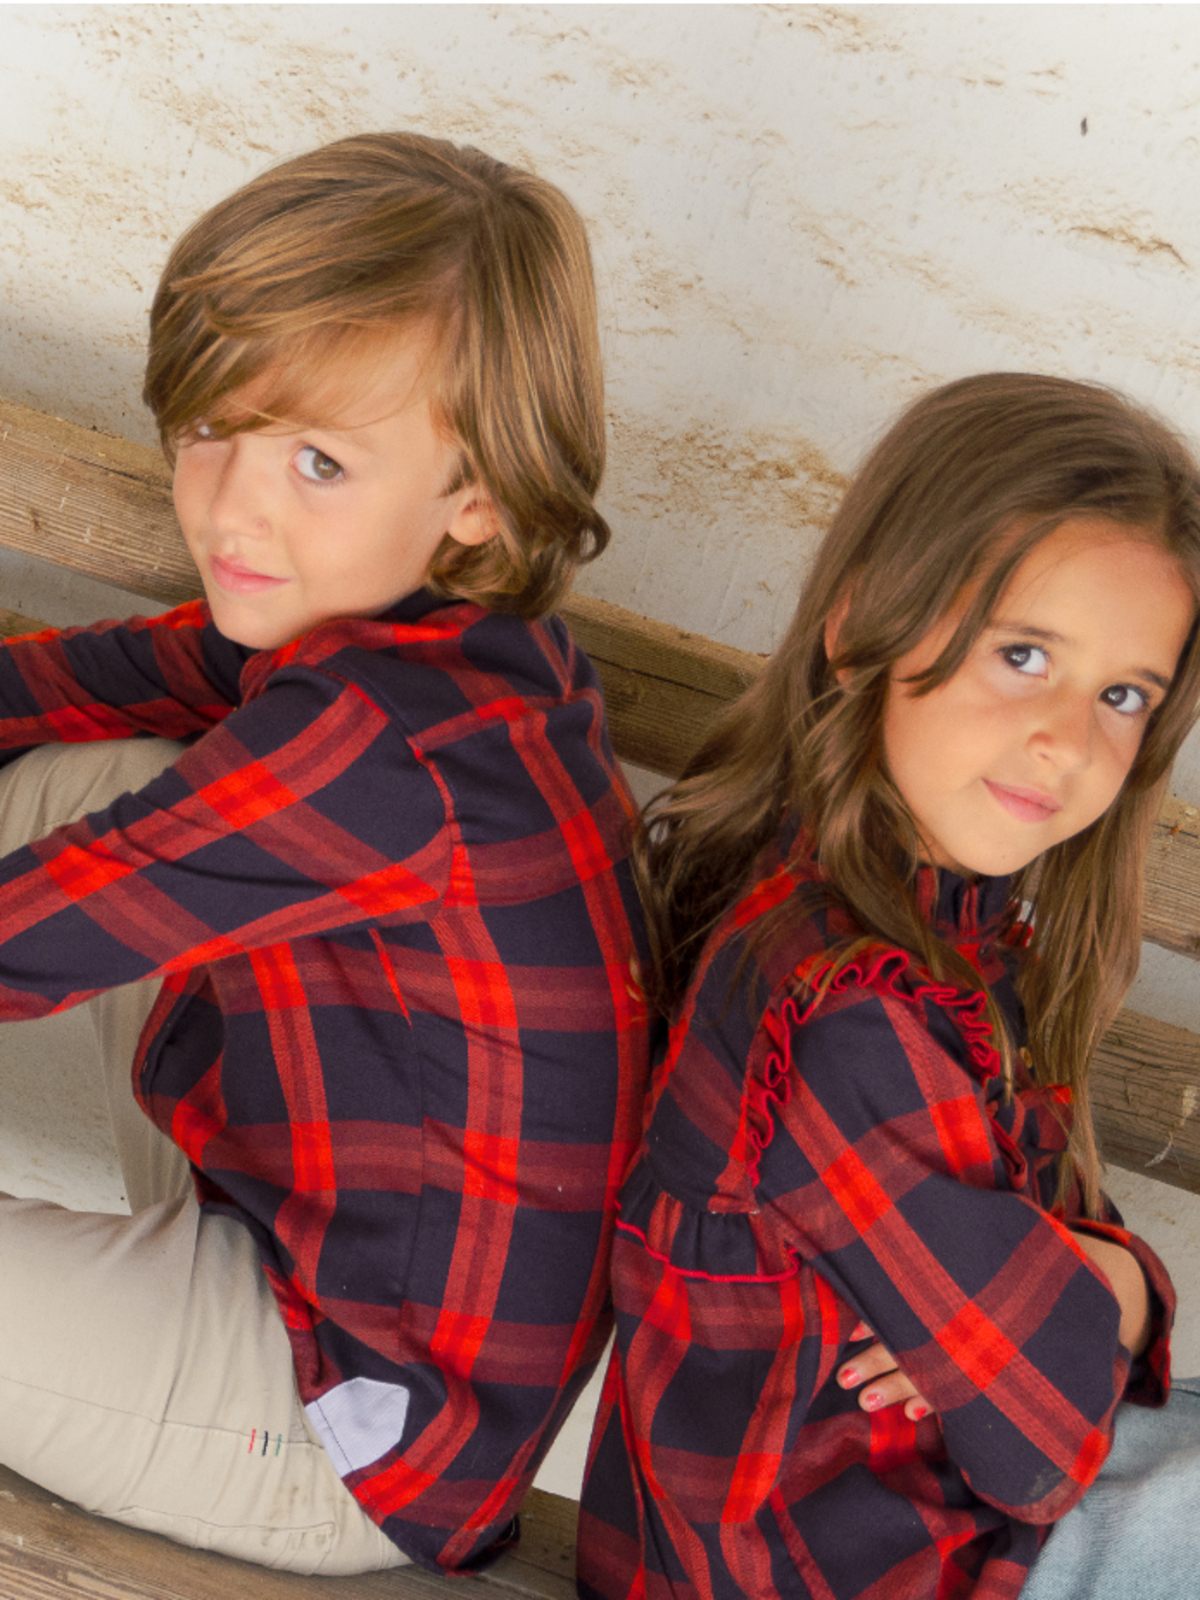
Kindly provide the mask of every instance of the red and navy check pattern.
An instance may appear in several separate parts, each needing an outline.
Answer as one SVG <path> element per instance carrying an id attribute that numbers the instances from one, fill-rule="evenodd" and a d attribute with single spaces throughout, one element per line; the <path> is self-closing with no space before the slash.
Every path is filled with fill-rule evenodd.
<path id="1" fill-rule="evenodd" d="M 630 804 L 610 751 L 595 672 L 558 621 L 533 624 L 416 594 L 382 619 L 328 623 L 279 652 L 254 654 L 224 640 L 198 603 L 159 619 L 27 637 L 0 650 L 0 748 L 147 733 L 194 740 L 181 759 L 145 790 L 0 861 L 4 916 L 0 961 L 0 1015 L 38 1016 L 130 979 L 166 979 L 140 1046 L 134 1080 L 145 1111 L 191 1158 L 202 1203 L 238 1217 L 253 1233 L 288 1325 L 305 1403 L 356 1376 L 405 1387 L 410 1398 L 400 1443 L 346 1479 L 359 1501 L 414 1560 L 451 1569 L 471 1563 L 510 1519 L 611 1327 L 606 1269 L 619 1181 L 636 1144 L 648 1046 L 636 954 L 641 918 L 624 854 Z"/>
<path id="2" fill-rule="evenodd" d="M 869 947 L 821 994 L 831 948 L 856 932 L 809 865 L 784 866 L 782 849 L 763 862 L 762 879 L 714 933 L 652 1086 L 640 1156 L 622 1192 L 613 1270 L 618 1336 L 592 1444 L 579 1533 L 580 1594 L 588 1600 L 882 1600 L 1016 1597 L 1048 1526 L 1082 1495 L 1107 1454 L 1116 1401 L 1165 1399 L 1172 1290 L 1157 1257 L 1115 1224 L 1086 1224 L 1134 1249 L 1153 1288 L 1155 1339 L 1132 1377 L 1115 1298 L 1050 1205 L 1066 1135 L 1061 1095 L 1026 1078 L 1006 1097 L 981 995 L 934 983 L 906 952 Z M 1006 881 L 969 885 L 944 874 L 937 906 L 930 871 L 920 885 L 931 919 L 975 964 L 1014 1030 L 1021 1028 L 1010 975 L 1013 950 L 995 943 L 1006 907 Z M 860 1318 L 874 1329 L 937 1412 L 914 1425 L 897 1405 L 870 1415 L 835 1380 Z M 748 929 L 789 896 L 810 909 L 764 941 L 747 942 Z"/>

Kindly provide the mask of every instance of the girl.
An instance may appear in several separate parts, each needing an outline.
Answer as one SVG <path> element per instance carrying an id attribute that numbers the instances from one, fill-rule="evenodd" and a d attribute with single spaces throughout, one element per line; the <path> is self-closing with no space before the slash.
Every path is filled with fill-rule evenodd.
<path id="1" fill-rule="evenodd" d="M 1108 1455 L 1119 1401 L 1160 1407 L 1167 1397 L 1172 1288 L 1154 1253 L 1124 1230 L 1102 1196 L 1088 1105 L 1088 1061 L 1137 967 L 1144 851 L 1169 771 L 1200 695 L 1200 472 L 1167 429 L 1102 388 L 1005 373 L 955 382 L 916 403 L 869 457 L 824 542 L 781 650 L 651 814 L 643 867 L 655 928 L 661 1000 L 674 1025 L 653 1083 L 639 1156 L 622 1192 L 613 1274 L 618 1339 L 593 1440 L 579 1537 L 582 1596 L 1000 1597 L 1111 1592 L 1078 1579 L 1077 1545 L 1065 1528 L 1027 1586 L 1045 1532 L 1083 1497 Z M 1195 1580 L 1194 1561 L 1175 1588 L 1122 1583 L 1111 1593 L 1173 1595 Z"/>

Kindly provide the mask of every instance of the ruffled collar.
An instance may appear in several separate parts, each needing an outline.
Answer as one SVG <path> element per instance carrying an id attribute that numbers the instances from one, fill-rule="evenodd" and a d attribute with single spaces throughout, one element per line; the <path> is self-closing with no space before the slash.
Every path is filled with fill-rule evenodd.
<path id="1" fill-rule="evenodd" d="M 922 865 L 918 870 L 915 887 L 918 910 L 937 935 L 951 945 L 990 943 L 998 937 L 1010 915 L 1013 878 L 1009 876 L 967 878 L 946 869 Z"/>

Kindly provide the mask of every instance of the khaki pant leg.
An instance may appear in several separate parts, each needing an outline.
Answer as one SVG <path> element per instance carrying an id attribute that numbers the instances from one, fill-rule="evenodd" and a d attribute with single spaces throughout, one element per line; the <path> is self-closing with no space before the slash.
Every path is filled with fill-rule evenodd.
<path id="1" fill-rule="evenodd" d="M 201 1214 L 193 1198 L 152 1206 L 131 1217 L 69 1212 L 50 1202 L 0 1198 L 0 1459 L 13 1470 L 96 1513 L 205 1549 L 289 1571 L 332 1574 L 366 1572 L 405 1564 L 406 1559 L 365 1514 L 340 1479 L 299 1404 L 288 1337 L 247 1229 L 231 1218 Z"/>
<path id="2" fill-rule="evenodd" d="M 46 1202 L 0 1197 L 0 1459 L 12 1469 L 97 1513 L 204 1548 L 297 1572 L 350 1573 L 403 1565 L 406 1559 L 379 1531 L 342 1484 L 300 1406 L 288 1339 L 248 1231 L 231 1219 L 199 1213 L 181 1153 L 144 1118 L 132 1097 L 129 1072 L 136 1040 L 157 992 L 153 983 L 127 987 L 90 1002 L 125 1181 L 137 1214 L 130 1217 L 71 1212 Z M 0 855 L 147 783 L 178 754 L 178 746 L 141 740 L 39 748 L 0 773 Z"/>
<path id="3" fill-rule="evenodd" d="M 54 828 L 106 807 L 121 794 L 144 787 L 181 754 L 182 745 L 159 739 L 132 739 L 72 745 L 57 744 L 38 747 L 0 771 L 0 856 L 43 836 Z M 84 1006 L 98 1041 L 94 1068 L 102 1072 L 112 1133 L 131 1211 L 190 1192 L 190 1179 L 185 1156 L 143 1115 L 132 1093 L 131 1068 L 141 1030 L 158 994 L 158 983 L 146 982 L 109 991 Z M 80 1071 L 94 1064 L 80 1063 Z"/>

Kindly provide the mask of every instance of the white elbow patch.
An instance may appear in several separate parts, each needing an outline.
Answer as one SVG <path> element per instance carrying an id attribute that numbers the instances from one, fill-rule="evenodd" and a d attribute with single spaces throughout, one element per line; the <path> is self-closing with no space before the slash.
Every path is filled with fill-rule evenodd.
<path id="1" fill-rule="evenodd" d="M 410 1397 L 405 1387 L 359 1376 L 339 1385 L 305 1407 L 306 1414 L 341 1477 L 372 1463 L 397 1444 L 403 1433 Z"/>

